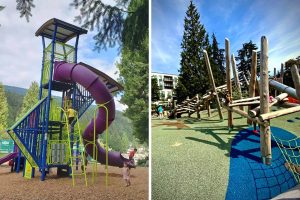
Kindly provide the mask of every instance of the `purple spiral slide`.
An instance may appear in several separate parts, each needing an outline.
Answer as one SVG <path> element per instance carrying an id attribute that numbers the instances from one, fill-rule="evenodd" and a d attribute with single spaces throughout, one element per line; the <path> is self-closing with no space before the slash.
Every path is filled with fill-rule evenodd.
<path id="1" fill-rule="evenodd" d="M 108 124 L 109 126 L 115 117 L 115 105 L 114 100 L 112 96 L 105 85 L 97 74 L 86 67 L 80 64 L 68 63 L 63 61 L 61 62 L 55 62 L 54 67 L 54 74 L 53 79 L 57 81 L 66 82 L 75 82 L 83 86 L 87 90 L 88 90 L 98 105 L 99 104 L 105 104 L 108 109 Z M 96 139 L 98 134 L 101 134 L 106 128 L 106 110 L 103 108 L 99 108 L 96 118 Z M 123 167 L 123 163 L 130 161 L 123 157 L 120 152 L 108 152 L 108 165 L 112 166 Z M 89 124 L 86 128 L 83 133 L 83 139 L 89 141 L 94 141 L 94 119 L 92 119 Z M 106 155 L 105 148 L 104 150 L 96 140 L 97 149 L 98 153 L 97 160 L 102 164 L 106 164 Z M 89 155 L 93 156 L 93 145 L 89 144 L 86 147 L 86 151 Z M 87 143 L 84 140 L 84 145 Z"/>

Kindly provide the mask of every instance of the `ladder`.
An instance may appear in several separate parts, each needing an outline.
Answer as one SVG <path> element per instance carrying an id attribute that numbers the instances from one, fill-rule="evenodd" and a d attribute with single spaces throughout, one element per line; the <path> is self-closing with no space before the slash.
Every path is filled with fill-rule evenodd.
<path id="1" fill-rule="evenodd" d="M 65 110 L 61 108 L 63 112 L 66 123 L 66 126 L 68 137 L 69 153 L 70 157 L 69 166 L 71 170 L 72 182 L 73 186 L 75 186 L 75 178 L 79 176 L 84 176 L 85 185 L 87 186 L 86 164 L 86 156 L 85 148 L 80 148 L 83 147 L 83 142 L 81 134 L 80 127 L 78 119 L 78 113 L 76 116 L 74 120 L 76 123 L 73 128 L 72 128 L 68 122 L 68 118 Z M 78 171 L 78 164 L 80 163 L 82 167 L 83 166 L 81 170 Z"/>

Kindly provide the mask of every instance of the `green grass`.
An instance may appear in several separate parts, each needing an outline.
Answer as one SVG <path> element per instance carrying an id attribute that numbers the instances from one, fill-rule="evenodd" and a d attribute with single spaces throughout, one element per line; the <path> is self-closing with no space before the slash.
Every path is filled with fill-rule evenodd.
<path id="1" fill-rule="evenodd" d="M 227 126 L 227 114 L 224 110 L 224 122 L 219 122 L 217 112 L 213 113 L 211 118 L 208 119 L 206 113 L 202 113 L 203 118 L 200 122 L 193 116 L 190 118 L 184 117 L 177 120 L 164 120 L 152 119 L 152 195 L 153 199 L 224 199 L 225 197 L 228 183 L 231 140 L 240 129 L 246 128 L 246 119 L 234 114 L 234 123 L 235 127 L 233 131 L 229 132 Z M 283 128 L 295 134 L 300 135 L 299 126 L 300 120 L 294 120 L 296 123 L 290 123 L 285 120 L 292 119 L 300 114 L 293 114 L 272 120 L 272 125 Z M 180 129 L 173 125 L 159 125 L 162 123 L 175 123 L 176 121 L 185 123 L 188 127 Z"/>
<path id="2" fill-rule="evenodd" d="M 7 153 L 0 153 L 0 158 L 1 158 L 7 155 Z"/>

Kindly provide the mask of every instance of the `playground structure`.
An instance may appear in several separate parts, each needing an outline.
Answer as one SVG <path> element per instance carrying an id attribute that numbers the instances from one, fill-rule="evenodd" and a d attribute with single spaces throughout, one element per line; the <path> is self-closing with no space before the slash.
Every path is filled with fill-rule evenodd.
<path id="1" fill-rule="evenodd" d="M 251 76 L 249 86 L 249 98 L 234 100 L 232 100 L 231 70 L 230 63 L 230 46 L 228 38 L 225 41 L 226 65 L 226 71 L 227 89 L 228 93 L 227 100 L 222 106 L 228 110 L 228 128 L 233 129 L 233 122 L 232 111 L 248 119 L 248 123 L 259 124 L 260 126 L 260 138 L 261 154 L 263 163 L 269 165 L 271 164 L 272 155 L 271 148 L 271 143 L 270 120 L 277 117 L 288 114 L 300 111 L 300 106 L 297 104 L 286 103 L 285 98 L 289 95 L 295 98 L 300 98 L 296 93 L 300 93 L 299 73 L 296 66 L 293 66 L 294 71 L 293 76 L 294 83 L 296 87 L 296 90 L 281 83 L 275 80 L 269 80 L 268 69 L 268 43 L 267 38 L 263 36 L 261 39 L 261 62 L 260 71 L 259 92 L 260 96 L 255 96 L 256 85 L 257 53 L 253 50 L 252 57 Z M 276 90 L 284 92 L 271 100 L 269 96 L 269 86 L 274 87 Z M 288 108 L 272 112 L 269 112 L 270 107 L 276 104 L 279 106 L 287 106 Z M 247 114 L 242 108 L 234 108 L 238 106 L 248 106 L 249 110 Z M 236 67 L 233 61 L 232 67 L 234 72 Z"/>
<path id="2" fill-rule="evenodd" d="M 186 100 L 175 107 L 172 114 L 177 114 L 188 113 L 189 117 L 193 113 L 199 111 L 206 103 L 202 102 L 209 102 L 213 97 L 220 98 L 216 95 L 222 93 L 226 99 L 222 104 L 223 108 L 227 109 L 228 113 L 228 128 L 230 132 L 233 128 L 234 124 L 232 112 L 236 113 L 247 119 L 247 125 L 254 125 L 254 132 L 257 133 L 256 126 L 260 125 L 260 149 L 262 162 L 267 165 L 271 165 L 272 159 L 271 136 L 274 139 L 281 151 L 288 167 L 293 174 L 296 181 L 300 184 L 300 170 L 299 137 L 289 140 L 285 140 L 272 135 L 270 129 L 271 119 L 286 115 L 300 111 L 300 104 L 288 102 L 288 96 L 300 100 L 300 79 L 298 66 L 294 65 L 291 69 L 295 88 L 290 87 L 283 84 L 283 65 L 281 65 L 281 70 L 279 78 L 275 77 L 276 71 L 274 69 L 274 78 L 269 80 L 268 63 L 268 43 L 267 38 L 263 36 L 261 39 L 261 52 L 260 79 L 257 78 L 257 51 L 252 51 L 252 58 L 251 73 L 247 72 L 251 80 L 248 80 L 243 73 L 244 83 L 248 86 L 249 94 L 248 98 L 243 98 L 242 95 L 239 78 L 239 73 L 237 72 L 234 55 L 230 55 L 230 44 L 228 39 L 225 39 L 226 77 L 226 86 L 215 87 L 213 74 L 212 73 L 207 53 L 204 49 L 204 57 L 206 61 L 211 88 L 211 92 L 204 95 L 201 104 L 197 96 Z M 233 100 L 233 90 L 232 85 L 235 82 L 238 98 Z M 282 108 L 280 110 L 270 112 L 270 107 L 275 105 Z M 270 92 L 269 87 L 274 88 L 276 94 L 274 98 L 270 97 Z M 221 107 L 217 100 L 217 106 L 219 113 L 220 119 L 222 119 Z M 211 111 L 207 106 L 209 116 Z M 234 79 L 230 78 L 233 73 Z M 245 111 L 247 107 L 248 111 Z"/>
<path id="3" fill-rule="evenodd" d="M 85 166 L 86 154 L 90 155 L 95 161 L 106 165 L 106 184 L 108 165 L 122 167 L 124 162 L 129 160 L 121 156 L 120 152 L 108 152 L 108 127 L 114 119 L 115 115 L 115 104 L 111 93 L 123 90 L 122 86 L 106 74 L 82 62 L 77 63 L 77 59 L 79 36 L 87 33 L 87 30 L 81 28 L 57 19 L 53 18 L 44 23 L 37 31 L 34 35 L 42 37 L 43 53 L 40 86 L 38 101 L 25 115 L 10 128 L 7 131 L 17 147 L 15 152 L 8 155 L 4 158 L 0 159 L 0 164 L 14 158 L 17 160 L 16 172 L 20 172 L 20 159 L 23 155 L 26 159 L 26 168 L 23 176 L 30 178 L 34 176 L 36 168 L 41 172 L 41 181 L 45 180 L 46 176 L 50 168 L 57 168 L 58 174 L 65 173 L 73 176 L 73 186 L 75 176 L 84 174 L 87 185 L 85 167 L 81 173 L 77 172 L 79 164 Z M 83 132 L 82 135 L 78 120 L 92 104 L 95 101 L 97 105 L 97 113 Z M 102 148 L 97 141 L 97 135 L 106 132 L 106 149 Z M 56 91 L 61 93 L 61 106 L 57 105 L 52 98 L 52 91 Z M 78 115 L 71 122 L 67 113 L 70 108 L 74 109 Z M 75 46 L 66 43 L 75 38 Z M 45 40 L 46 38 L 51 40 L 47 47 Z"/>

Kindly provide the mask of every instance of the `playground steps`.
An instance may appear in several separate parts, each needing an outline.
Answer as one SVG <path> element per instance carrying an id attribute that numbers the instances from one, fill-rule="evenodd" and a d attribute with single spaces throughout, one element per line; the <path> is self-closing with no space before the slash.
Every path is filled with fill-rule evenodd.
<path id="1" fill-rule="evenodd" d="M 88 108 L 93 102 L 94 100 L 92 96 L 91 95 L 88 90 L 87 90 L 82 86 L 78 84 L 76 84 L 76 89 L 74 93 L 75 99 L 74 97 L 73 104 L 74 108 L 78 111 L 78 117 L 80 118 Z"/>
<path id="2" fill-rule="evenodd" d="M 86 166 L 87 162 L 86 158 L 87 156 L 85 152 L 85 148 L 81 148 L 83 147 L 83 141 L 80 130 L 80 126 L 78 122 L 73 130 L 75 131 L 72 133 L 70 129 L 69 131 L 69 126 L 67 126 L 68 138 L 70 139 L 68 140 L 69 144 L 70 162 L 69 167 L 71 168 L 72 182 L 73 186 L 75 186 L 75 178 L 78 176 L 84 176 L 85 183 L 87 187 L 87 185 Z M 71 134 L 74 134 L 73 135 L 73 139 L 71 142 Z M 78 170 L 78 166 L 82 166 L 80 170 Z M 78 121 L 78 114 L 76 117 L 76 121 Z"/>
<path id="3" fill-rule="evenodd" d="M 28 149 L 24 144 L 19 138 L 16 133 L 12 130 L 8 131 L 7 132 L 17 145 L 19 148 L 19 149 L 26 158 L 33 168 L 34 167 L 38 167 L 38 166 L 37 162 L 38 163 L 37 159 L 33 157 Z"/>
<path id="4" fill-rule="evenodd" d="M 37 149 L 40 146 L 39 135 L 42 131 L 40 131 L 44 128 L 43 124 L 44 120 L 45 105 L 47 101 L 47 97 L 37 102 L 26 114 L 9 129 L 8 128 L 7 132 L 17 145 L 30 164 L 34 167 L 38 167 L 40 162 L 38 153 Z M 41 122 L 42 126 L 39 126 Z"/>

